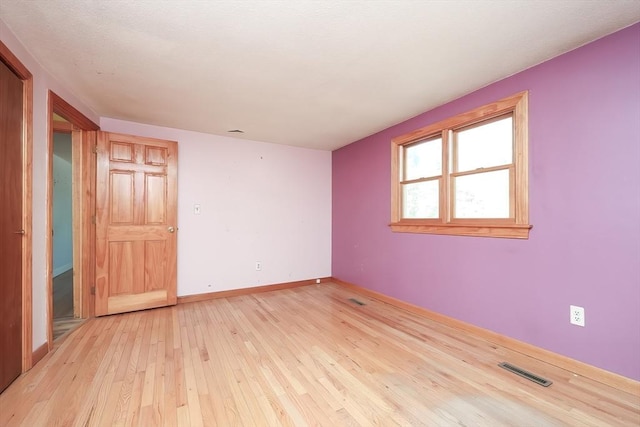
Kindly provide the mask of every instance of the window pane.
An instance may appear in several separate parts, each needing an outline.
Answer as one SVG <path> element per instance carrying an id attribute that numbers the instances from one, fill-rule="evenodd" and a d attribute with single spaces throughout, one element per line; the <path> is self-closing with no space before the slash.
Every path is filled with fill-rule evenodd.
<path id="1" fill-rule="evenodd" d="M 410 145 L 405 148 L 405 162 L 404 167 L 405 175 L 404 180 L 409 180 L 432 177 L 441 175 L 442 167 L 442 142 L 441 138 L 429 140 Z"/>
<path id="2" fill-rule="evenodd" d="M 422 182 L 402 185 L 403 218 L 439 218 L 439 180 L 433 180 Z"/>
<path id="3" fill-rule="evenodd" d="M 487 124 L 456 132 L 457 139 L 458 159 L 458 172 L 470 171 L 480 168 L 485 168 L 504 165 L 513 163 L 512 147 L 513 145 L 513 134 L 512 115 L 499 120 L 492 121 Z"/>
<path id="4" fill-rule="evenodd" d="M 489 172 L 463 176 L 454 178 L 455 190 L 455 207 L 454 218 L 509 218 L 510 214 L 509 191 L 509 170 L 498 170 L 500 171 Z"/>

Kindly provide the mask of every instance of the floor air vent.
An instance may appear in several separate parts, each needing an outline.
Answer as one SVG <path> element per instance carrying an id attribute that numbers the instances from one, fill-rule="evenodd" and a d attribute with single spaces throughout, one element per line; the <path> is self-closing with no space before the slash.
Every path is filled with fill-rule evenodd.
<path id="1" fill-rule="evenodd" d="M 354 298 L 350 298 L 349 301 L 353 303 L 361 306 L 365 305 L 366 304 Z"/>
<path id="2" fill-rule="evenodd" d="M 506 362 L 503 362 L 497 365 L 509 371 L 536 383 L 545 387 L 551 386 L 552 381 L 543 378 L 529 372 L 516 366 L 510 364 Z"/>

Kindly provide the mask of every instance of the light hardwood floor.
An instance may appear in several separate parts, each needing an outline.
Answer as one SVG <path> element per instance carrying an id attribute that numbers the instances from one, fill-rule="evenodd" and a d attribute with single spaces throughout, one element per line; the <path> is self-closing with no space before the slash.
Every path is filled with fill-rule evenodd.
<path id="1" fill-rule="evenodd" d="M 640 396 L 628 394 L 503 348 L 329 283 L 291 289 L 187 304 L 90 320 L 64 338 L 60 346 L 0 395 L 0 425 L 45 426 L 68 425 L 214 426 L 343 425 L 420 426 L 460 425 L 475 426 L 619 426 L 640 424 Z M 500 361 L 507 361 L 554 381 L 547 389 L 497 367 Z M 354 297 L 367 305 L 357 305 L 348 300 Z"/>

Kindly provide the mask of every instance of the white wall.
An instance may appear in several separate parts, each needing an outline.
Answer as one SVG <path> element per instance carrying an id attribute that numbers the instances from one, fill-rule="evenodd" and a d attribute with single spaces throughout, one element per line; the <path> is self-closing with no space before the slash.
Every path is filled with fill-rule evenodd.
<path id="1" fill-rule="evenodd" d="M 331 152 L 312 150 L 141 124 L 106 118 L 102 118 L 100 124 L 102 130 L 178 141 L 178 292 L 180 296 L 331 276 Z M 193 209 L 196 203 L 201 205 L 201 215 L 194 215 Z M 262 271 L 255 271 L 256 260 L 262 262 Z"/>
<path id="2" fill-rule="evenodd" d="M 57 155 L 58 149 L 62 148 L 66 152 L 70 152 L 71 140 L 71 134 L 65 133 L 54 133 L 53 179 L 54 177 L 53 198 L 53 275 L 54 277 L 65 272 L 73 267 L 73 244 L 72 221 L 72 165 L 70 161 L 61 156 Z M 64 145 L 68 147 L 60 147 Z"/>
<path id="3" fill-rule="evenodd" d="M 32 256 L 33 264 L 32 271 L 33 275 L 32 294 L 33 322 L 32 326 L 33 336 L 33 348 L 36 349 L 46 342 L 47 311 L 46 275 L 46 234 L 47 160 L 47 149 L 48 127 L 47 106 L 48 90 L 52 90 L 94 122 L 99 123 L 99 117 L 84 105 L 58 82 L 46 73 L 13 35 L 4 22 L 0 20 L 0 39 L 33 75 L 33 195 L 33 215 L 32 232 L 33 252 Z"/>

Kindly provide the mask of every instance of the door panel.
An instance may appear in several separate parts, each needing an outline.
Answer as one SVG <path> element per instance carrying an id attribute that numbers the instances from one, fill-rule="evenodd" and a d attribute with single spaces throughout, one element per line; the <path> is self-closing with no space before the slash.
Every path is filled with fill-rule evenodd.
<path id="1" fill-rule="evenodd" d="M 0 212 L 0 392 L 6 388 L 12 381 L 20 375 L 22 367 L 22 241 L 23 237 L 22 210 L 22 175 L 23 99 L 23 82 L 0 60 L 0 199 L 3 203 Z"/>
<path id="2" fill-rule="evenodd" d="M 96 316 L 176 304 L 177 186 L 177 142 L 102 132 L 98 132 L 96 230 Z"/>

